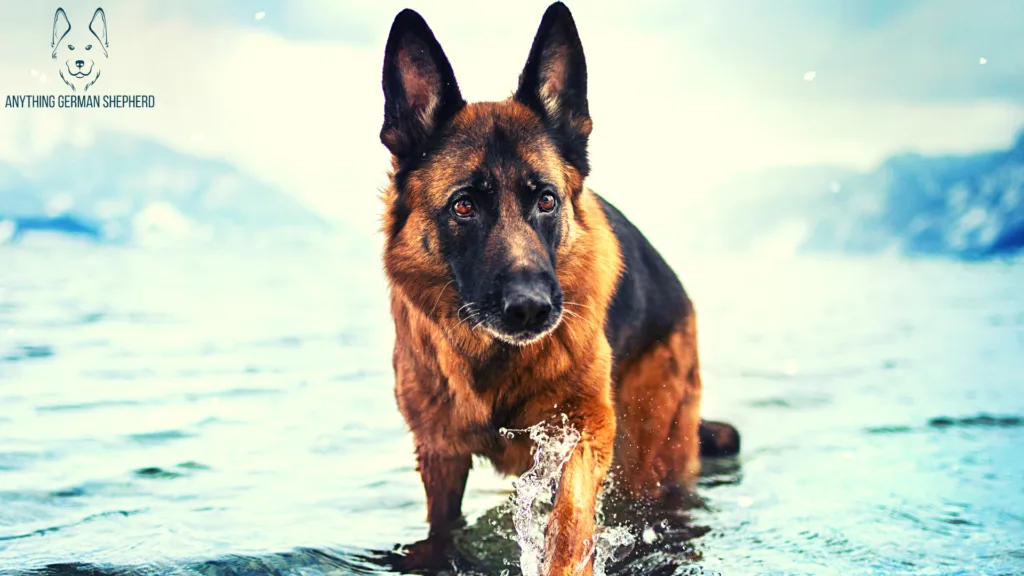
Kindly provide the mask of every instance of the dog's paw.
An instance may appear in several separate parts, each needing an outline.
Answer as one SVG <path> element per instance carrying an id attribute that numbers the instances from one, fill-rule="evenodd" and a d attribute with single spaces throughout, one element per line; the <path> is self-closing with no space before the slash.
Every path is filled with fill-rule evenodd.
<path id="1" fill-rule="evenodd" d="M 412 574 L 435 575 L 441 572 L 452 572 L 454 563 L 454 546 L 451 537 L 432 537 L 407 545 L 398 545 L 394 551 L 376 553 L 371 561 L 388 569 L 404 574 Z"/>

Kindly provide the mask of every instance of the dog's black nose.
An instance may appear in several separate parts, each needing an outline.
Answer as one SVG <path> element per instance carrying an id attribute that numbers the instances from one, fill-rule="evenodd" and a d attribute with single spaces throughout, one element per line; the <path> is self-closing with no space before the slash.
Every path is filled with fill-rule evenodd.
<path id="1" fill-rule="evenodd" d="M 84 61 L 82 60 L 77 60 L 75 63 L 78 68 L 80 68 L 84 67 Z"/>
<path id="2" fill-rule="evenodd" d="M 509 293 L 504 299 L 503 313 L 506 321 L 510 328 L 517 330 L 526 330 L 540 328 L 548 319 L 552 310 L 552 303 L 549 295 L 539 290 L 524 287 L 524 288 L 509 291 Z"/>

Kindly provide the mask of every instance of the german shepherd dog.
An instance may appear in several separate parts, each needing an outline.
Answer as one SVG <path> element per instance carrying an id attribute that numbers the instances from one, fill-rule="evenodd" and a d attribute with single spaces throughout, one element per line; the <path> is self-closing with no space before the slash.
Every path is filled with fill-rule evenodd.
<path id="1" fill-rule="evenodd" d="M 552 4 L 545 12 L 513 96 L 502 102 L 465 103 L 448 59 L 423 17 L 408 8 L 396 16 L 387 42 L 383 67 L 384 121 L 379 137 L 392 155 L 392 168 L 384 195 L 384 261 L 396 334 L 393 361 L 397 404 L 413 434 L 419 473 L 425 488 L 431 536 L 443 534 L 461 520 L 461 503 L 473 455 L 487 458 L 500 473 L 521 475 L 532 465 L 531 443 L 525 436 L 508 439 L 500 429 L 523 429 L 564 415 L 582 437 L 564 466 L 545 534 L 545 574 L 591 574 L 596 500 L 611 467 L 616 466 L 616 481 L 632 499 L 658 499 L 675 489 L 692 487 L 700 468 L 700 455 L 736 453 L 740 437 L 730 425 L 699 420 L 701 393 L 694 308 L 671 268 L 621 212 L 583 185 L 589 170 L 587 146 L 592 124 L 588 111 L 586 62 L 572 14 L 563 3 Z"/>

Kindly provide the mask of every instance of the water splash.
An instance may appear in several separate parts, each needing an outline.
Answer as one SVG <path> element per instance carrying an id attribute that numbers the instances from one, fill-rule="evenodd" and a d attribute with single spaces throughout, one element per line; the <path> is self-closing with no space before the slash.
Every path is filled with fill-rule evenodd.
<path id="1" fill-rule="evenodd" d="M 615 527 L 599 526 L 596 531 L 595 538 L 597 545 L 593 571 L 594 576 L 606 576 L 606 567 L 625 557 L 632 549 L 635 543 L 635 537 L 624 527 Z"/>
<path id="2" fill-rule="evenodd" d="M 523 576 L 540 576 L 545 572 L 544 545 L 544 534 L 550 512 L 556 496 L 560 478 L 566 463 L 580 440 L 581 435 L 567 420 L 567 415 L 561 414 L 561 426 L 544 422 L 523 430 L 502 429 L 500 433 L 511 440 L 518 433 L 526 433 L 534 444 L 533 453 L 533 466 L 513 483 L 514 491 L 511 500 L 516 541 L 520 548 L 520 569 Z M 593 540 L 596 545 L 589 546 L 589 551 L 581 565 L 579 572 L 594 555 L 594 576 L 604 576 L 606 566 L 620 559 L 632 549 L 634 538 L 624 527 L 597 526 Z"/>

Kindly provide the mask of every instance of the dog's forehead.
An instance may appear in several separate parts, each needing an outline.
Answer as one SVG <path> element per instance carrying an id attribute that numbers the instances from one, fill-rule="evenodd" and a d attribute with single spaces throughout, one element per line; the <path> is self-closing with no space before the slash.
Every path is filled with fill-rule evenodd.
<path id="1" fill-rule="evenodd" d="M 453 187 L 469 183 L 502 188 L 524 181 L 560 180 L 564 165 L 539 117 L 526 107 L 513 101 L 469 104 L 452 120 L 442 146 L 425 167 L 430 182 L 431 194 L 435 201 L 443 202 Z"/>

